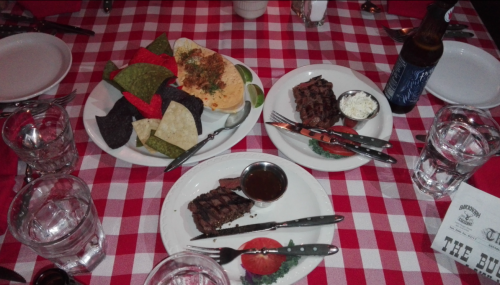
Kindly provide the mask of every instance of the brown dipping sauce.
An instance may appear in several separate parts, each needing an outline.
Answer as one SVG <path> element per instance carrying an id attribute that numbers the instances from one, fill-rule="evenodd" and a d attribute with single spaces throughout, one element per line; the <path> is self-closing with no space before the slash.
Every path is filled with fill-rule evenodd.
<path id="1" fill-rule="evenodd" d="M 257 170 L 247 176 L 243 182 L 243 185 L 245 185 L 245 194 L 250 197 L 258 200 L 267 201 L 272 201 L 280 197 L 284 193 L 284 188 L 280 181 L 279 177 L 274 173 L 270 171 L 261 170 Z"/>

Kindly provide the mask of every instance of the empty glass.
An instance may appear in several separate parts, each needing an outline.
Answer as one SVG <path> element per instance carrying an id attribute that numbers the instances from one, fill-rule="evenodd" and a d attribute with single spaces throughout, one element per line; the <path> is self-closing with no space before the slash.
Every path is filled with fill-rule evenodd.
<path id="1" fill-rule="evenodd" d="M 160 285 L 179 284 L 202 285 L 229 285 L 230 283 L 228 276 L 222 267 L 212 258 L 197 253 L 189 252 L 181 252 L 172 255 L 159 263 L 149 274 L 144 284 L 147 285 Z"/>
<path id="2" fill-rule="evenodd" d="M 448 105 L 439 110 L 432 125 L 426 140 L 426 144 L 415 164 L 411 178 L 419 190 L 436 198 L 444 197 L 457 190 L 462 181 L 466 180 L 500 149 L 500 127 L 496 122 L 486 111 L 469 106 L 461 105 Z"/>
<path id="3" fill-rule="evenodd" d="M 52 174 L 43 176 L 29 183 L 18 192 L 11 203 L 8 214 L 8 223 L 10 232 L 17 240 L 33 249 L 37 254 L 50 260 L 58 267 L 71 274 L 90 272 L 105 258 L 105 251 L 106 245 L 104 233 L 88 187 L 84 181 L 79 178 L 65 174 Z"/>

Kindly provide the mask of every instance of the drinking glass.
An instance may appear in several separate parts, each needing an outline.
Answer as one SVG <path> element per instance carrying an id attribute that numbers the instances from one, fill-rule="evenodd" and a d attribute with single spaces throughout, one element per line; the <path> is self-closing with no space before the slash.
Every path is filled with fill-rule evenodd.
<path id="1" fill-rule="evenodd" d="M 190 252 L 181 252 L 170 256 L 159 263 L 149 274 L 144 284 L 147 285 L 155 285 L 160 284 L 164 285 L 171 284 L 210 285 L 229 285 L 230 283 L 228 276 L 222 267 L 213 259 L 201 254 Z"/>
<path id="2" fill-rule="evenodd" d="M 58 267 L 71 274 L 90 272 L 105 258 L 105 251 L 106 245 L 105 236 L 94 205 L 89 188 L 84 181 L 77 177 L 65 174 L 48 174 L 29 183 L 18 192 L 11 203 L 8 214 L 8 222 L 9 230 L 16 239 L 29 247 L 41 256 L 50 260 Z"/>
<path id="3" fill-rule="evenodd" d="M 326 13 L 328 1 L 320 0 L 293 0 L 291 5 L 291 9 L 301 18 L 303 19 L 305 26 L 309 28 L 316 27 L 323 25 L 325 20 Z"/>
<path id="4" fill-rule="evenodd" d="M 41 175 L 53 173 L 69 173 L 73 170 L 78 159 L 78 155 L 68 114 L 64 108 L 57 104 L 39 103 L 32 103 L 18 109 L 6 120 L 3 126 L 2 133 L 3 138 L 7 145 L 25 162 Z"/>
<path id="5" fill-rule="evenodd" d="M 417 189 L 436 198 L 442 198 L 457 190 L 462 181 L 466 180 L 491 157 L 500 149 L 500 127 L 492 117 L 485 111 L 474 107 L 462 105 L 448 105 L 439 110 L 428 133 L 425 146 L 415 164 L 411 177 Z"/>
<path id="6" fill-rule="evenodd" d="M 233 3 L 233 8 L 236 13 L 237 14 L 242 17 L 246 19 L 253 19 L 257 18 L 261 16 L 266 12 L 268 1 L 266 0 L 251 1 L 247 0 L 234 0 Z"/>

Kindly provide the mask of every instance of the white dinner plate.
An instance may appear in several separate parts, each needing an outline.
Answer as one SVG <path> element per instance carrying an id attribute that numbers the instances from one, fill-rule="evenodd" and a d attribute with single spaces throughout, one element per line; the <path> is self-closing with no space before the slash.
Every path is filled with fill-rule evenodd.
<path id="1" fill-rule="evenodd" d="M 452 41 L 444 41 L 444 52 L 428 82 L 426 88 L 430 93 L 446 102 L 454 104 L 464 104 L 474 106 L 480 108 L 491 108 L 500 105 L 500 62 L 490 54 L 483 50 L 467 43 Z"/>
<path id="2" fill-rule="evenodd" d="M 136 134 L 134 130 L 130 139 L 124 146 L 116 149 L 112 149 L 107 145 L 102 137 L 96 122 L 95 116 L 105 116 L 111 109 L 116 101 L 120 99 L 123 95 L 117 89 L 105 81 L 101 81 L 94 89 L 89 96 L 85 104 L 83 118 L 85 128 L 90 138 L 103 150 L 113 156 L 127 162 L 140 165 L 159 167 L 165 167 L 173 160 L 159 153 L 153 154 L 150 153 L 143 147 L 136 148 Z M 212 157 L 232 147 L 248 134 L 257 121 L 262 111 L 263 106 L 256 108 L 252 108 L 250 113 L 241 126 L 233 130 L 223 131 L 212 140 L 207 143 L 204 147 L 188 160 L 185 164 L 196 162 Z M 205 138 L 214 131 L 224 126 L 228 114 L 213 112 L 205 108 L 201 117 L 203 133 L 199 137 L 199 141 Z M 245 65 L 252 72 L 253 78 L 253 83 L 258 85 L 263 89 L 262 82 L 255 72 Z M 234 64 L 244 64 L 237 60 L 228 56 L 224 56 Z M 245 93 L 246 100 L 250 100 L 246 91 Z"/>
<path id="3" fill-rule="evenodd" d="M 72 55 L 68 46 L 60 39 L 54 36 L 43 33 L 23 33 L 6 37 L 0 40 L 0 102 L 13 102 L 28 99 L 39 95 L 49 90 L 61 81 L 67 75 L 72 63 Z"/>
<path id="4" fill-rule="evenodd" d="M 300 228 L 284 228 L 273 231 L 266 231 L 192 241 L 190 239 L 201 234 L 196 228 L 191 213 L 187 207 L 189 202 L 201 194 L 206 193 L 219 186 L 218 179 L 238 177 L 246 166 L 256 161 L 268 161 L 276 164 L 284 170 L 288 179 L 288 187 L 283 197 L 266 208 L 253 207 L 250 213 L 230 223 L 233 228 L 236 224 L 243 225 L 275 221 L 280 222 L 307 217 L 333 214 L 331 202 L 326 192 L 313 176 L 296 164 L 280 157 L 267 154 L 246 152 L 247 153 L 234 153 L 212 158 L 194 167 L 179 178 L 169 191 L 162 206 L 160 217 L 160 231 L 163 244 L 170 255 L 185 250 L 186 245 L 192 245 L 206 247 L 226 247 L 239 248 L 243 243 L 258 237 L 266 237 L 274 239 L 286 246 L 291 238 L 295 244 L 316 243 L 332 244 L 335 225 Z M 278 280 L 277 284 L 292 284 L 308 274 L 322 261 L 324 257 L 302 257 L 297 266 L 292 268 L 288 274 Z M 244 271 L 241 265 L 241 259 L 237 258 L 232 262 L 223 266 L 233 284 L 241 284 L 239 277 L 244 275 Z"/>
<path id="5" fill-rule="evenodd" d="M 380 104 L 380 110 L 376 117 L 368 121 L 357 133 L 363 135 L 388 140 L 392 131 L 393 119 L 391 110 L 387 100 L 380 90 L 370 79 L 356 71 L 341 66 L 326 64 L 318 64 L 300 67 L 286 74 L 275 83 L 267 95 L 263 115 L 264 121 L 271 121 L 270 117 L 273 110 L 296 122 L 301 122 L 300 116 L 296 109 L 296 103 L 291 89 L 300 83 L 309 81 L 313 77 L 321 75 L 323 79 L 332 82 L 334 94 L 338 96 L 342 93 L 349 90 L 363 90 L 375 96 Z M 274 145 L 286 156 L 297 163 L 315 170 L 331 172 L 349 170 L 363 165 L 370 161 L 368 158 L 358 155 L 340 159 L 333 159 L 325 158 L 313 152 L 308 145 L 310 138 L 293 133 L 288 132 L 266 124 L 265 128 Z"/>

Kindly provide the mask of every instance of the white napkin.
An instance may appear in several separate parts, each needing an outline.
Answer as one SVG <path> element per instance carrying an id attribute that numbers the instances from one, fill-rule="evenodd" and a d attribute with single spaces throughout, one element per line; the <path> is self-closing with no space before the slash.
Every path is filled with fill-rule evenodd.
<path id="1" fill-rule="evenodd" d="M 479 273 L 492 279 L 500 283 L 500 199 L 465 183 L 463 183 L 457 191 L 434 240 L 431 247 L 435 250 L 442 253 L 460 263 L 465 265 Z"/>

